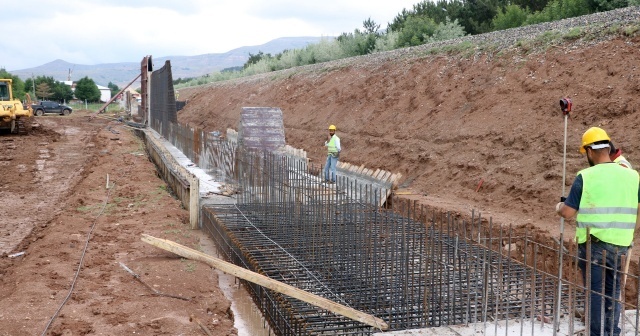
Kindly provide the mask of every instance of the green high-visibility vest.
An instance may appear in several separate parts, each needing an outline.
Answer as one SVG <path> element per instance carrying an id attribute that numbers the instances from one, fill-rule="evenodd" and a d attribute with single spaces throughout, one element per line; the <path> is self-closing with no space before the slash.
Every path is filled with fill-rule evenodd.
<path id="1" fill-rule="evenodd" d="M 580 244 L 587 241 L 587 228 L 590 228 L 590 234 L 602 241 L 619 246 L 631 246 L 636 222 L 638 203 L 638 191 L 640 179 L 637 171 L 623 167 L 617 164 L 609 163 L 603 163 L 583 170 L 578 173 L 582 175 L 583 185 L 582 194 L 577 217 L 577 224 L 576 235 Z"/>
<path id="2" fill-rule="evenodd" d="M 338 152 L 336 145 L 335 140 L 337 137 L 339 139 L 337 135 L 334 134 L 330 139 L 331 140 L 327 143 L 328 151 L 329 154 L 337 154 Z"/>

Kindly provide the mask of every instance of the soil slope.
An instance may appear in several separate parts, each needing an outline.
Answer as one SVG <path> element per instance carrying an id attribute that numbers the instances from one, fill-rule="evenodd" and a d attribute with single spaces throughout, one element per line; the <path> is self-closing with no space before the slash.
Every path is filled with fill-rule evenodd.
<path id="1" fill-rule="evenodd" d="M 245 106 L 274 106 L 283 109 L 286 139 L 291 146 L 305 149 L 315 163 L 324 163 L 325 154 L 323 144 L 329 124 L 336 124 L 343 148 L 341 160 L 375 169 L 380 168 L 405 175 L 400 187 L 410 189 L 421 202 L 466 214 L 474 207 L 500 224 L 532 225 L 555 235 L 559 233 L 559 219 L 552 210 L 562 193 L 562 174 L 564 121 L 558 103 L 561 97 L 571 97 L 575 106 L 568 123 L 567 186 L 571 184 L 576 173 L 587 165 L 586 159 L 577 152 L 582 133 L 591 126 L 603 126 L 633 165 L 640 166 L 637 152 L 640 100 L 640 37 L 616 34 L 600 40 L 563 40 L 536 47 L 535 41 L 507 49 L 497 50 L 462 47 L 456 52 L 430 54 L 429 49 L 384 53 L 277 72 L 259 76 L 180 90 L 181 99 L 188 99 L 188 104 L 179 114 L 178 121 L 209 130 L 237 129 L 241 108 Z M 571 237 L 573 225 L 569 225 L 566 237 Z"/>

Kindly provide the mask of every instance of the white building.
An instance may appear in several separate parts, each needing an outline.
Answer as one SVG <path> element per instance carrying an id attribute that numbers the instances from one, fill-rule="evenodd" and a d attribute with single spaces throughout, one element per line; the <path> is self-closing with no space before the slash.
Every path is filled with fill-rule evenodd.
<path id="1" fill-rule="evenodd" d="M 111 99 L 111 91 L 108 87 L 100 86 L 102 85 L 97 85 L 97 86 L 101 93 L 100 101 L 105 103 Z M 75 83 L 72 81 L 63 81 L 63 83 L 70 86 L 75 93 Z"/>
<path id="2" fill-rule="evenodd" d="M 101 92 L 101 99 L 100 97 L 101 102 L 105 102 L 105 103 L 111 99 L 111 90 L 107 87 L 106 87 L 98 85 L 97 86 Z"/>

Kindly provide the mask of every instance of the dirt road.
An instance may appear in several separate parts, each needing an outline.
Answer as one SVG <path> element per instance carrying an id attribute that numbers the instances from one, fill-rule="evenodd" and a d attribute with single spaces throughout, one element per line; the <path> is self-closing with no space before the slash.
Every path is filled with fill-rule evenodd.
<path id="1" fill-rule="evenodd" d="M 150 335 L 204 335 L 200 325 L 190 321 L 191 314 L 216 335 L 236 335 L 228 301 L 218 287 L 217 275 L 208 266 L 182 259 L 141 242 L 140 235 L 144 233 L 176 241 L 198 249 L 205 237 L 200 232 L 188 229 L 188 214 L 167 191 L 164 182 L 155 175 L 155 167 L 146 158 L 142 142 L 121 124 L 100 119 L 89 120 L 86 113 L 80 112 L 69 117 L 39 117 L 40 128 L 25 137 L 0 134 L 0 199 L 4 203 L 0 209 L 0 313 L 0 335 L 41 335 L 50 322 L 47 335 L 75 335 L 84 334 L 107 335 L 141 334 Z M 160 292 L 190 299 L 185 300 L 155 295 L 121 267 L 120 262 L 137 273 L 145 283 Z M 75 273 L 82 258 L 83 266 L 76 279 Z M 10 258 L 16 252 L 26 252 L 22 256 Z M 107 190 L 107 174 L 110 182 Z"/>

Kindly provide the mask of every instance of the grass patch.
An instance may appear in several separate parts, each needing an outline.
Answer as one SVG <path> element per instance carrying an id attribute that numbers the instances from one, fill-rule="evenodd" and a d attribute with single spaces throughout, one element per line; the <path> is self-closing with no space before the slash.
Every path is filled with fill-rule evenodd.
<path id="1" fill-rule="evenodd" d="M 96 213 L 102 210 L 103 206 L 104 206 L 104 209 L 103 214 L 108 214 L 115 210 L 116 206 L 117 205 L 113 203 L 109 203 L 105 206 L 103 204 L 85 205 L 78 207 L 75 209 L 79 212 L 85 213 L 92 213 L 90 214 Z"/>
<path id="2" fill-rule="evenodd" d="M 137 209 L 148 203 L 143 195 L 138 195 L 132 198 L 120 197 L 115 197 L 114 196 L 113 201 L 117 206 L 122 207 Z"/>
<path id="3" fill-rule="evenodd" d="M 640 26 L 638 25 L 632 25 L 625 27 L 623 31 L 623 34 L 628 37 L 632 37 L 635 36 L 640 29 Z"/>
<path id="4" fill-rule="evenodd" d="M 548 31 L 538 36 L 534 39 L 534 43 L 540 46 L 548 46 L 554 42 L 561 39 L 561 33 L 560 33 L 556 31 Z"/>
<path id="5" fill-rule="evenodd" d="M 197 267 L 197 265 L 196 263 L 192 261 L 189 261 L 185 263 L 185 271 L 190 273 L 195 271 Z"/>
<path id="6" fill-rule="evenodd" d="M 583 31 L 581 28 L 577 27 L 573 28 L 567 33 L 562 37 L 566 40 L 575 40 L 579 38 L 583 35 Z"/>

